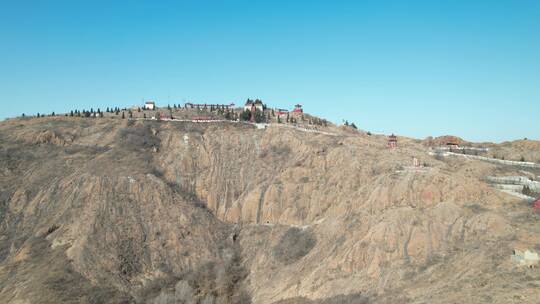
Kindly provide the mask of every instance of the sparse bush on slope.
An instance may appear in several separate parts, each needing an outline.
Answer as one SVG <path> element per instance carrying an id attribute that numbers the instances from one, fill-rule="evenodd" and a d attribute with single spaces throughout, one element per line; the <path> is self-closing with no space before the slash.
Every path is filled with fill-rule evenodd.
<path id="1" fill-rule="evenodd" d="M 303 297 L 299 297 L 280 301 L 272 304 L 363 304 L 376 303 L 371 301 L 369 297 L 361 294 L 352 294 L 348 295 L 341 295 L 324 299 L 316 300 L 310 300 Z"/>
<path id="2" fill-rule="evenodd" d="M 153 126 L 149 124 L 144 124 L 146 125 L 141 125 L 124 128 L 119 131 L 119 138 L 122 146 L 128 149 L 135 150 L 146 150 L 154 148 L 158 148 L 160 144 L 160 139 L 155 135 L 156 129 L 153 129 Z"/>
<path id="3" fill-rule="evenodd" d="M 285 264 L 289 264 L 293 263 L 297 261 L 309 253 L 314 247 L 316 243 L 316 236 L 310 231 L 294 227 L 287 230 L 287 231 L 282 237 L 280 241 L 273 249 L 273 256 L 279 261 Z"/>

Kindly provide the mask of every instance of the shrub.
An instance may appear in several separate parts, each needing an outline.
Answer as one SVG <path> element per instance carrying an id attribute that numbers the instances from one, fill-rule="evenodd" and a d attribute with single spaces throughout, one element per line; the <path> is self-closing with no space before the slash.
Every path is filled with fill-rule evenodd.
<path id="1" fill-rule="evenodd" d="M 310 300 L 304 297 L 297 297 L 279 301 L 273 304 L 364 304 L 375 303 L 370 300 L 370 297 L 359 293 L 353 293 L 355 294 L 342 295 L 338 295 L 328 298 L 314 300 Z M 408 301 L 399 300 L 401 301 L 394 301 L 390 303 L 405 303 Z"/>
<path id="2" fill-rule="evenodd" d="M 291 154 L 291 149 L 289 146 L 279 145 L 272 145 L 270 148 L 270 152 L 274 155 L 279 157 L 282 156 L 287 156 Z"/>
<path id="3" fill-rule="evenodd" d="M 274 247 L 272 252 L 275 259 L 285 264 L 290 264 L 299 260 L 310 252 L 316 244 L 316 236 L 310 231 L 294 227 L 287 230 L 287 231 L 282 237 L 278 244 Z"/>
<path id="4" fill-rule="evenodd" d="M 477 203 L 473 203 L 475 204 L 470 204 L 465 206 L 472 211 L 474 213 L 479 213 L 487 211 L 487 209 L 481 205 Z"/>
<path id="5" fill-rule="evenodd" d="M 52 225 L 52 226 L 48 228 L 46 235 L 49 235 L 55 231 L 59 228 L 59 226 L 55 224 Z"/>
<path id="6" fill-rule="evenodd" d="M 525 185 L 522 190 L 522 194 L 529 196 L 533 195 L 532 194 L 532 191 L 530 189 L 527 185 Z"/>
<path id="7" fill-rule="evenodd" d="M 119 137 L 124 147 L 129 148 L 133 150 L 150 149 L 155 147 L 159 147 L 160 143 L 160 139 L 152 133 L 149 124 L 144 126 L 137 126 L 128 128 L 124 128 L 119 131 Z"/>
<path id="8" fill-rule="evenodd" d="M 140 258 L 136 252 L 134 242 L 136 241 L 131 237 L 118 241 L 117 248 L 117 256 L 119 261 L 118 270 L 122 276 L 128 278 L 133 276 L 141 270 L 142 266 L 140 260 Z"/>
<path id="9" fill-rule="evenodd" d="M 245 110 L 243 111 L 242 111 L 240 115 L 240 119 L 243 121 L 249 121 L 251 117 L 251 115 L 250 111 Z"/>
<path id="10" fill-rule="evenodd" d="M 254 121 L 257 123 L 261 123 L 265 121 L 265 117 L 263 112 L 258 110 L 256 110 L 254 114 L 253 112 L 254 117 Z"/>

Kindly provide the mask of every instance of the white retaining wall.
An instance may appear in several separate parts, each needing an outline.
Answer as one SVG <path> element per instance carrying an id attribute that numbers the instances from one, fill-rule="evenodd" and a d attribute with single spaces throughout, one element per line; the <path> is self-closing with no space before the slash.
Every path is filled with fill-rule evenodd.
<path id="1" fill-rule="evenodd" d="M 496 159 L 482 156 L 470 155 L 466 154 L 462 154 L 451 152 L 440 152 L 438 153 L 434 152 L 430 152 L 431 155 L 436 155 L 449 156 L 447 155 L 453 156 L 457 156 L 472 159 L 480 160 L 493 163 L 505 165 L 517 166 L 531 168 L 540 168 L 540 164 L 538 164 L 531 162 L 525 162 L 505 160 Z"/>

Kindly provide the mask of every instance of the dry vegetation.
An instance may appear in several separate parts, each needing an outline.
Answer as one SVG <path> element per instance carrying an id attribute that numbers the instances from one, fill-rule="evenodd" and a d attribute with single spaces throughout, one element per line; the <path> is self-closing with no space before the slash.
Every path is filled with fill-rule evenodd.
<path id="1" fill-rule="evenodd" d="M 458 302 L 535 303 L 540 280 L 537 269 L 519 269 L 509 261 L 514 246 L 539 250 L 540 215 L 533 211 L 529 202 L 522 202 L 489 187 L 483 180 L 486 175 L 518 174 L 522 168 L 506 168 L 478 161 L 429 157 L 422 142 L 401 137 L 398 150 L 387 150 L 384 136 L 334 128 L 335 136 L 307 133 L 292 129 L 272 127 L 262 131 L 245 124 L 211 124 L 135 121 L 109 118 L 93 119 L 55 117 L 6 121 L 0 124 L 0 297 L 5 303 L 261 303 L 298 304 L 363 303 L 454 303 Z M 536 144 L 527 142 L 513 150 L 512 144 L 500 145 L 508 155 L 519 153 L 534 156 L 536 152 L 527 150 Z M 410 168 L 413 157 L 429 165 L 421 171 L 396 172 L 397 168 Z"/>

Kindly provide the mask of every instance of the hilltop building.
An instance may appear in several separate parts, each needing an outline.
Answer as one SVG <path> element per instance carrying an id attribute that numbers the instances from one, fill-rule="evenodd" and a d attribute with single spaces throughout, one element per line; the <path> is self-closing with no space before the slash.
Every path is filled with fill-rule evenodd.
<path id="1" fill-rule="evenodd" d="M 154 110 L 156 108 L 155 103 L 154 101 L 146 101 L 144 107 L 146 108 L 144 109 L 150 110 Z"/>
<path id="2" fill-rule="evenodd" d="M 393 149 L 397 148 L 397 136 L 396 136 L 393 134 L 388 137 L 388 148 Z"/>
<path id="3" fill-rule="evenodd" d="M 285 109 L 276 108 L 275 110 L 274 108 L 274 113 L 279 116 L 281 116 L 289 114 L 289 111 Z"/>
<path id="4" fill-rule="evenodd" d="M 303 113 L 302 105 L 298 104 L 296 104 L 295 107 L 292 112 L 295 113 Z"/>
<path id="5" fill-rule="evenodd" d="M 448 141 L 446 144 L 447 147 L 451 149 L 457 149 L 459 148 L 459 144 L 457 142 L 453 141 Z"/>
<path id="6" fill-rule="evenodd" d="M 245 104 L 244 106 L 244 110 L 247 111 L 253 111 L 257 110 L 262 111 L 264 110 L 264 107 L 262 101 L 258 99 L 254 101 L 250 99 L 248 99 Z"/>

